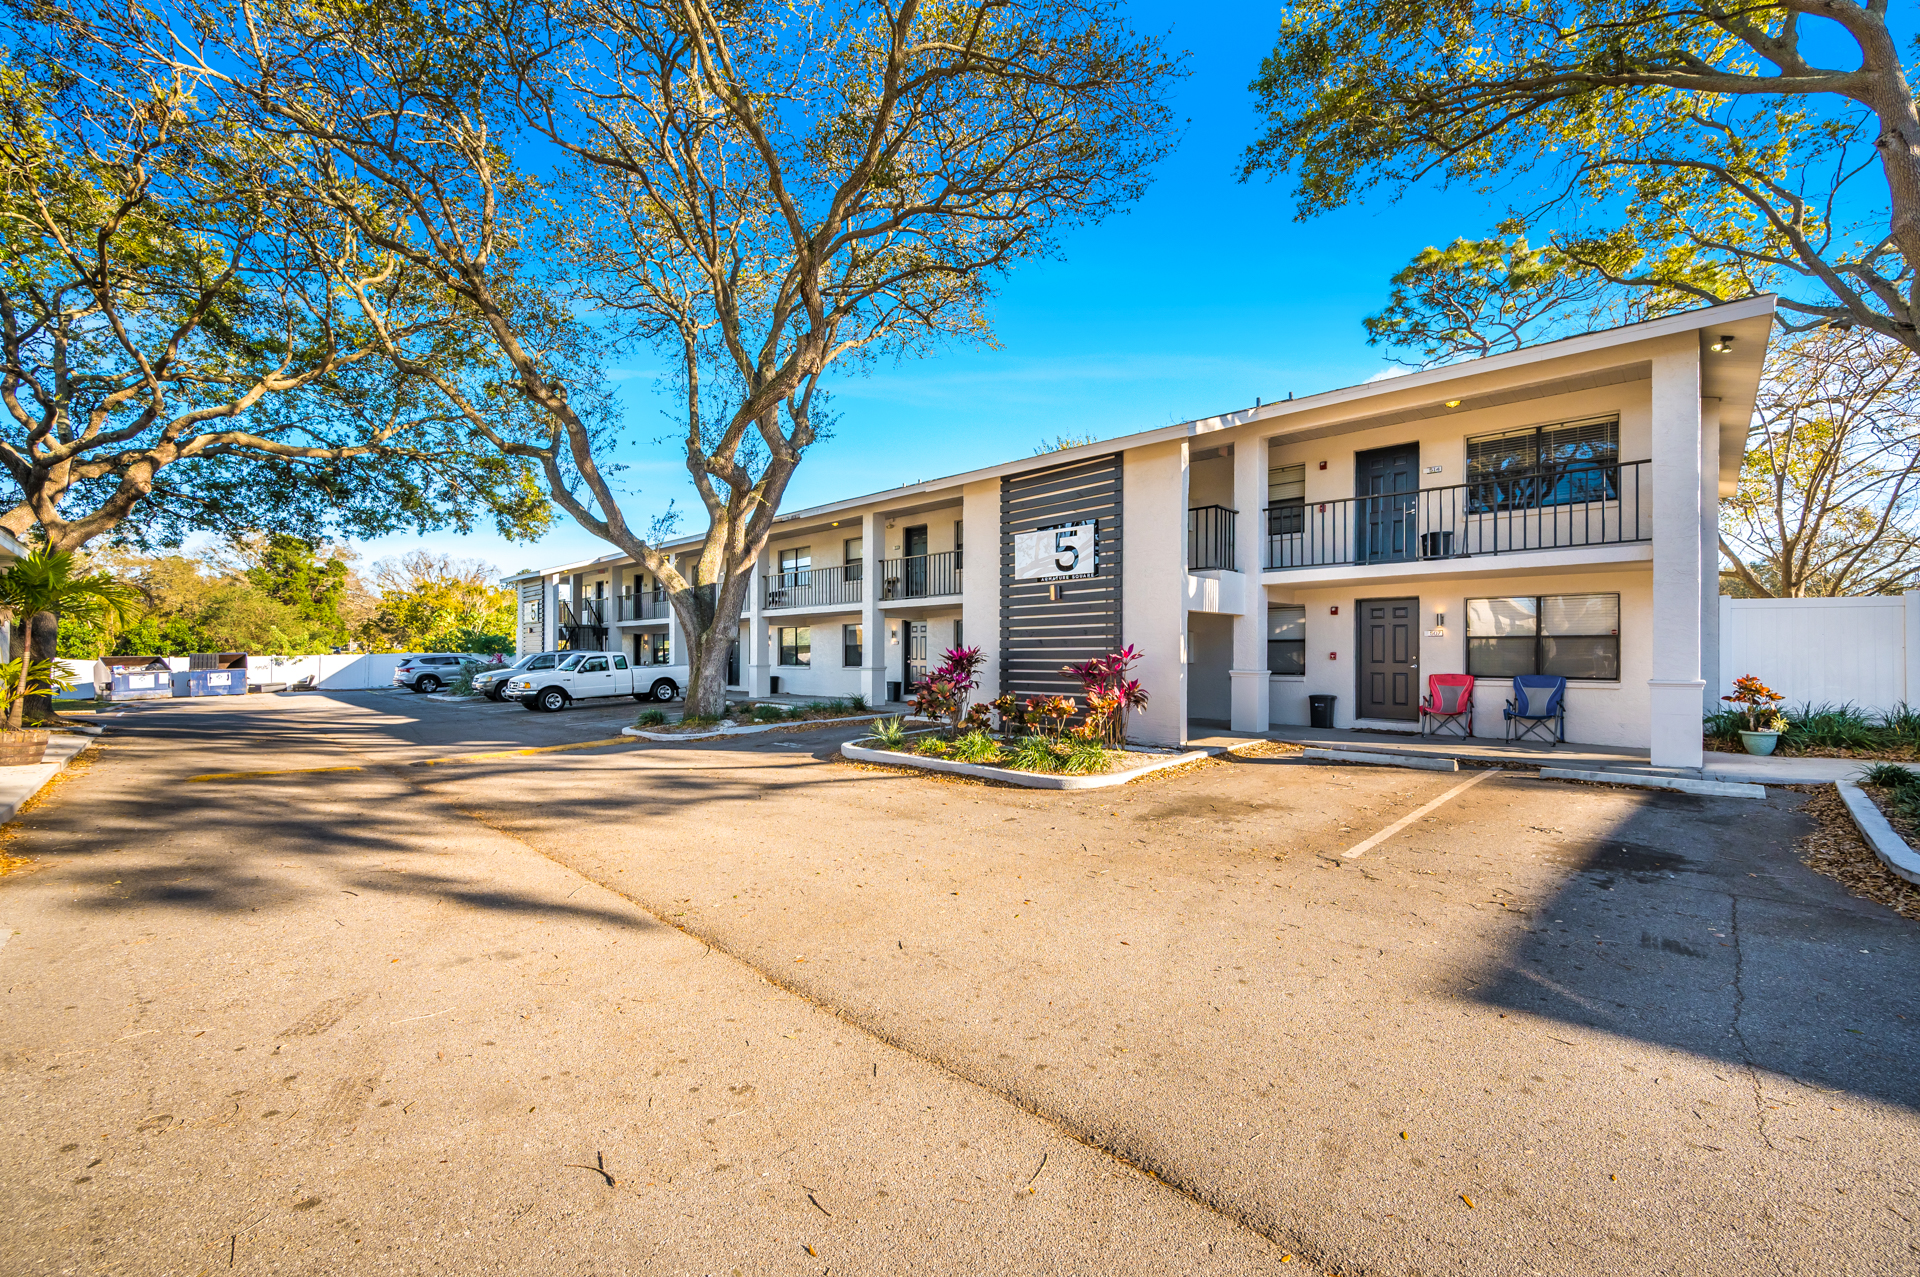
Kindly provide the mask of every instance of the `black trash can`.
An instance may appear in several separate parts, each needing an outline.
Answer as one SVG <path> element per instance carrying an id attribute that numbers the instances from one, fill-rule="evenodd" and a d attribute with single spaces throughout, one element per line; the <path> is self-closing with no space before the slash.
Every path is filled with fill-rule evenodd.
<path id="1" fill-rule="evenodd" d="M 781 681 L 778 676 L 772 676 L 769 680 L 769 695 L 776 695 L 780 694 L 780 685 Z"/>
<path id="2" fill-rule="evenodd" d="M 1330 729 L 1334 727 L 1334 707 L 1337 696 L 1329 694 L 1310 695 L 1310 727 Z"/>
<path id="3" fill-rule="evenodd" d="M 902 683 L 898 681 L 887 681 L 887 697 L 889 702 L 899 702 L 902 698 Z"/>

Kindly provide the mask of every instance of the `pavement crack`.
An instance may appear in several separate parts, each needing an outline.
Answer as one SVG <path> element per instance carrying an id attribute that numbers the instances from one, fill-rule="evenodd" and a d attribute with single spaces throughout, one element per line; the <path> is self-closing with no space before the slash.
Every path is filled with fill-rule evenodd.
<path id="1" fill-rule="evenodd" d="M 1754 1053 L 1747 1039 L 1742 1022 L 1746 998 L 1744 986 L 1744 946 L 1739 920 L 1739 895 L 1730 895 L 1729 931 L 1733 942 L 1734 972 L 1733 984 L 1734 996 L 1731 1030 L 1740 1046 L 1745 1070 L 1752 1087 L 1756 1132 L 1769 1150 L 1777 1151 L 1767 1131 L 1765 1118 L 1766 1108 Z"/>
<path id="2" fill-rule="evenodd" d="M 959 1082 L 986 1093 L 1034 1117 L 1061 1135 L 1135 1172 L 1151 1178 L 1192 1203 L 1318 1269 L 1338 1268 L 1338 1257 L 1306 1236 L 1284 1230 L 1152 1153 L 1131 1147 L 1034 1098 L 978 1075 L 961 1063 L 925 1052 L 894 1031 L 880 1026 L 796 983 L 783 971 L 764 967 L 715 936 L 708 936 L 687 923 L 668 906 L 659 908 L 549 852 L 510 826 L 469 808 L 433 788 L 428 777 L 405 774 L 397 768 L 381 768 L 425 798 L 509 838 L 543 858 L 609 890 L 650 917 L 747 969 L 761 980 L 882 1045 L 902 1053 Z"/>

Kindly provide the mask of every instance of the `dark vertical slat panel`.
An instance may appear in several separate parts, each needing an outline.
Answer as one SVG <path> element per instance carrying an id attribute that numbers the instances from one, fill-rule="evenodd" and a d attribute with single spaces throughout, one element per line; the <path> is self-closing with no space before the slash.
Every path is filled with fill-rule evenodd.
<path id="1" fill-rule="evenodd" d="M 1001 499 L 1001 690 L 1022 697 L 1080 693 L 1078 681 L 1060 674 L 1061 666 L 1108 653 L 1121 647 L 1121 575 L 1123 556 L 1122 456 L 1118 454 L 1002 479 Z M 1064 582 L 1066 597 L 1056 602 L 1050 598 L 1050 582 L 1014 582 L 1012 543 L 1015 533 L 1090 519 L 1095 522 L 1100 574 Z"/>

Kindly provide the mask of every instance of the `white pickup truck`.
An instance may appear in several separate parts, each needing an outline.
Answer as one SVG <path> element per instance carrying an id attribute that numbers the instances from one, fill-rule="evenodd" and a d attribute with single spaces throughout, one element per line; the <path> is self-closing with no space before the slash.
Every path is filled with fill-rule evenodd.
<path id="1" fill-rule="evenodd" d="M 528 670 L 510 677 L 501 693 L 505 699 L 519 702 L 528 710 L 554 712 L 566 708 L 572 701 L 603 697 L 631 696 L 636 700 L 669 701 L 678 697 L 685 668 L 672 666 L 633 666 L 624 653 L 583 651 L 569 653 L 550 670 Z"/>

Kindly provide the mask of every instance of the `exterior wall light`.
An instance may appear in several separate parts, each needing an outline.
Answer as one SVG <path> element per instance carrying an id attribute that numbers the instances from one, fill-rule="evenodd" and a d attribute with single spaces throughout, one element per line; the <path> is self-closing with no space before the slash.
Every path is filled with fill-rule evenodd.
<path id="1" fill-rule="evenodd" d="M 1710 345 L 1709 350 L 1718 353 L 1729 353 L 1733 347 L 1735 340 L 1734 336 L 1724 334 L 1719 336 L 1715 342 Z"/>

